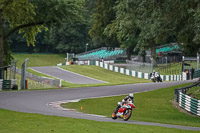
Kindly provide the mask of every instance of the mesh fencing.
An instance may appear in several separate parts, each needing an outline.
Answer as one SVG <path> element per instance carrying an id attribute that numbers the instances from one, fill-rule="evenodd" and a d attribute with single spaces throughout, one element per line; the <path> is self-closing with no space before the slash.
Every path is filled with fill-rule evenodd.
<path id="1" fill-rule="evenodd" d="M 26 78 L 33 80 L 34 81 L 29 82 L 29 86 L 33 86 L 38 87 L 36 86 L 40 87 L 44 87 L 45 88 L 45 85 L 49 85 L 47 86 L 46 87 L 50 86 L 61 87 L 61 80 L 55 79 L 44 77 L 38 76 L 28 72 L 26 72 Z M 21 69 L 17 69 L 16 67 L 16 73 L 21 74 Z M 20 77 L 18 80 L 17 78 L 17 83 L 20 83 L 20 79 L 21 81 Z"/>
<path id="2" fill-rule="evenodd" d="M 133 70 L 138 72 L 151 73 L 153 69 L 153 65 L 150 63 L 137 62 L 135 61 L 127 60 L 126 63 L 127 63 L 126 68 L 130 70 Z"/>

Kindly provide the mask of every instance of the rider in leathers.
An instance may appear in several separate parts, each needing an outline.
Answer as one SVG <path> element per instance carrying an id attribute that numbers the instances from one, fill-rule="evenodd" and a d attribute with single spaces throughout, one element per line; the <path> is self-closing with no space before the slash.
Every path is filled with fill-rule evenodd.
<path id="1" fill-rule="evenodd" d="M 118 104 L 117 108 L 116 109 L 116 114 L 118 112 L 119 108 L 125 104 L 130 102 L 133 103 L 134 103 L 133 97 L 134 99 L 134 94 L 132 93 L 130 93 L 129 96 L 127 96 L 123 99 L 121 104 Z"/>

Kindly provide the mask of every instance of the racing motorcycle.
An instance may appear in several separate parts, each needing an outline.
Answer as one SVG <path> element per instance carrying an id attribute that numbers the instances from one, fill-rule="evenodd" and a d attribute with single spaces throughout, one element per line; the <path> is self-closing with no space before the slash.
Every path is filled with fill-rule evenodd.
<path id="1" fill-rule="evenodd" d="M 150 78 L 152 81 L 153 82 L 162 82 L 162 79 L 159 73 L 157 72 L 153 73 L 150 73 Z"/>
<path id="2" fill-rule="evenodd" d="M 113 111 L 112 115 L 112 119 L 114 119 L 121 118 L 125 121 L 129 120 L 130 116 L 131 118 L 132 110 L 135 109 L 135 105 L 132 103 L 126 103 L 122 105 L 118 110 L 117 112 L 117 108 Z M 122 104 L 121 102 L 118 102 L 118 106 Z"/>

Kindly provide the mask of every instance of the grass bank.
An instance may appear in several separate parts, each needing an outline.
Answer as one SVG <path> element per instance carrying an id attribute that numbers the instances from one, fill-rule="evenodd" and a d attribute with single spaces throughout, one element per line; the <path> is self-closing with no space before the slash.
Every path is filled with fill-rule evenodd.
<path id="1" fill-rule="evenodd" d="M 176 129 L 160 127 L 152 126 L 147 126 L 128 124 L 119 123 L 103 122 L 98 122 L 89 120 L 77 119 L 67 118 L 63 117 L 51 116 L 37 114 L 23 113 L 0 109 L 0 119 L 1 117 L 0 126 L 0 132 L 3 133 L 120 133 L 125 132 L 146 133 L 197 133 L 200 131 L 188 131 Z"/>
<path id="2" fill-rule="evenodd" d="M 157 67 L 152 68 L 160 73 L 160 74 L 165 75 L 171 75 L 175 74 L 180 75 L 182 71 L 182 62 L 178 62 L 176 63 L 168 63 L 167 65 L 163 64 L 165 65 L 160 65 Z M 197 65 L 197 62 L 187 61 L 184 62 L 190 64 L 190 67 L 185 66 L 185 70 L 186 68 L 188 69 L 190 68 L 191 70 L 192 67 L 196 69 Z M 200 68 L 200 63 L 199 66 Z"/>
<path id="3" fill-rule="evenodd" d="M 181 112 L 177 109 L 173 107 L 172 101 L 174 97 L 174 90 L 175 88 L 179 88 L 184 86 L 186 85 L 180 85 L 175 87 L 165 88 L 161 89 L 147 92 L 139 93 L 135 94 L 135 98 L 134 99 L 136 107 L 131 118 L 131 120 L 145 121 L 150 122 L 163 123 L 180 125 L 191 126 L 196 126 L 200 127 L 200 118 L 196 117 L 190 116 Z M 103 116 L 111 117 L 112 112 L 116 106 L 118 101 L 120 101 L 126 96 L 116 96 L 114 97 L 101 98 L 89 99 L 81 100 L 80 102 L 76 103 L 70 103 L 61 105 L 63 106 L 63 107 L 76 109 L 77 111 L 92 114 L 105 115 Z M 81 105 L 83 108 L 83 110 L 81 110 Z"/>
<path id="4" fill-rule="evenodd" d="M 187 93 L 188 95 L 199 100 L 200 100 L 200 86 L 196 86 L 198 87 L 193 87 L 188 90 Z"/>
<path id="5" fill-rule="evenodd" d="M 26 58 L 30 58 L 29 59 L 27 63 L 27 66 L 30 67 L 45 66 L 55 66 L 59 63 L 65 62 L 65 59 L 66 55 L 62 54 L 13 54 L 14 59 L 17 60 L 17 67 L 20 68 L 21 68 L 22 63 L 24 62 Z"/>
<path id="6" fill-rule="evenodd" d="M 103 86 L 115 85 L 128 84 L 141 83 L 145 83 L 152 82 L 144 79 L 136 78 L 122 74 L 114 72 L 95 66 L 72 65 L 70 66 L 63 66 L 62 68 L 79 74 L 94 78 L 100 80 L 108 82 L 108 83 L 90 84 L 78 84 L 70 83 L 66 81 L 62 81 L 62 87 L 73 88 L 86 87 Z M 27 71 L 34 74 L 38 76 L 42 76 L 50 78 L 52 78 L 56 79 L 56 78 L 40 73 L 31 69 L 27 69 Z"/>
<path id="7" fill-rule="evenodd" d="M 95 66 L 76 65 L 72 65 L 70 66 L 63 66 L 62 68 L 70 71 L 84 75 L 90 77 L 100 80 L 108 82 L 104 85 L 113 85 L 126 84 L 143 83 L 147 83 L 151 81 L 149 80 L 138 78 L 134 78 L 136 77 L 129 76 L 115 72 L 111 71 Z"/>

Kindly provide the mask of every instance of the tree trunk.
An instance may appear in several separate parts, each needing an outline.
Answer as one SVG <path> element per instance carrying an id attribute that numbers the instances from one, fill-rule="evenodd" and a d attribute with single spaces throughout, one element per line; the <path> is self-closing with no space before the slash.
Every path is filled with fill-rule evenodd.
<path id="1" fill-rule="evenodd" d="M 153 66 L 157 66 L 156 57 L 156 45 L 154 41 L 152 41 L 151 46 L 151 54 Z"/>
<path id="2" fill-rule="evenodd" d="M 126 52 L 127 56 L 127 60 L 131 60 L 131 55 L 130 48 L 127 48 Z"/>
<path id="3" fill-rule="evenodd" d="M 4 66 L 3 65 L 3 59 L 4 53 L 3 40 L 3 23 L 2 16 L 2 12 L 0 9 L 0 67 Z"/>
<path id="4" fill-rule="evenodd" d="M 143 59 L 143 62 L 146 62 L 146 51 L 144 50 L 142 55 Z"/>

